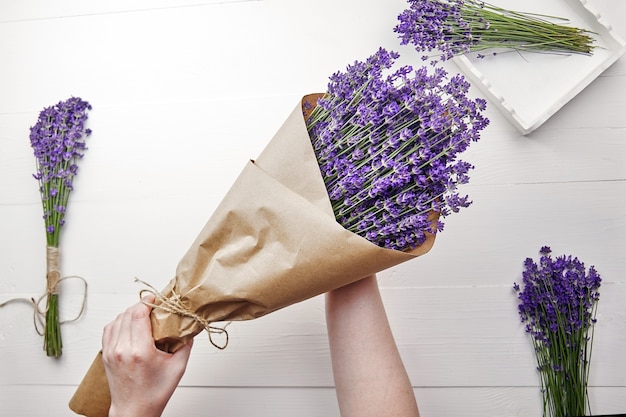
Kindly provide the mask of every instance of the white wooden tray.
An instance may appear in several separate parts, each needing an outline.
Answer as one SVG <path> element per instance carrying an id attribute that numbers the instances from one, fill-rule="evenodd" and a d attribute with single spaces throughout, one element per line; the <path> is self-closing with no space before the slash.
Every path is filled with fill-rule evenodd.
<path id="1" fill-rule="evenodd" d="M 611 26 L 604 17 L 590 7 L 586 0 L 534 0 L 523 2 L 516 0 L 495 0 L 491 3 L 506 9 L 561 17 L 569 20 L 565 24 L 587 29 L 595 33 L 594 38 L 596 47 L 592 55 L 499 52 L 494 56 L 490 51 L 482 52 L 486 58 L 478 58 L 476 52 L 455 57 L 454 61 L 465 74 L 523 135 L 528 134 L 539 127 L 618 59 L 626 50 L 626 43 L 614 33 Z"/>

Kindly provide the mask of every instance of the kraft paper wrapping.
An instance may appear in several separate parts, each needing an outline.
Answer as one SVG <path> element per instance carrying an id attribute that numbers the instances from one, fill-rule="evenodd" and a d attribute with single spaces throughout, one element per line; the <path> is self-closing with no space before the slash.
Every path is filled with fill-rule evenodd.
<path id="1" fill-rule="evenodd" d="M 434 242 L 434 235 L 430 235 L 424 244 L 408 253 L 381 248 L 346 230 L 336 222 L 304 122 L 303 107 L 299 104 L 256 160 L 249 161 L 177 267 L 175 276 L 163 291 L 165 297 L 179 296 L 188 309 L 210 322 L 250 320 L 348 284 L 423 254 L 430 250 Z M 70 402 L 70 407 L 74 412 L 90 417 L 107 417 L 110 404 L 108 385 L 99 354 Z M 194 319 L 165 311 L 156 307 L 152 312 L 153 338 L 161 349 L 174 352 L 187 340 L 205 329 Z M 302 98 L 314 105 L 319 94 Z"/>

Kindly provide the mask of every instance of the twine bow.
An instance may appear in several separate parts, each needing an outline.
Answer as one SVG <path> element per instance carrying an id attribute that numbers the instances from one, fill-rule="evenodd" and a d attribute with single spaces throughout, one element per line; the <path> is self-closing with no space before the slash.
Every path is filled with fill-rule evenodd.
<path id="1" fill-rule="evenodd" d="M 143 289 L 139 292 L 142 299 L 144 293 L 149 293 L 154 295 L 159 304 L 155 304 L 142 301 L 145 305 L 153 308 L 160 309 L 169 313 L 177 314 L 184 317 L 190 318 L 198 324 L 207 332 L 210 343 L 215 347 L 221 350 L 225 349 L 229 342 L 229 336 L 226 328 L 229 323 L 222 327 L 218 327 L 211 324 L 208 320 L 189 309 L 184 303 L 181 297 L 173 291 L 171 296 L 167 297 L 157 290 L 151 285 L 135 277 L 135 281 L 139 282 L 148 287 L 148 289 Z M 214 341 L 212 335 L 215 334 L 222 334 L 225 338 L 224 344 L 219 344 Z"/>
<path id="2" fill-rule="evenodd" d="M 59 248 L 48 246 L 46 250 L 46 292 L 37 298 L 16 298 L 10 299 L 0 304 L 0 308 L 13 303 L 27 303 L 33 307 L 33 324 L 38 335 L 43 336 L 45 327 L 45 319 L 47 307 L 42 307 L 42 301 L 46 300 L 49 295 L 59 293 L 59 285 L 63 282 L 72 279 L 80 280 L 84 285 L 83 296 L 80 310 L 77 315 L 73 318 L 60 321 L 59 324 L 64 324 L 74 322 L 81 318 L 85 310 L 86 305 L 88 285 L 86 280 L 79 276 L 71 276 L 61 277 L 59 270 Z"/>

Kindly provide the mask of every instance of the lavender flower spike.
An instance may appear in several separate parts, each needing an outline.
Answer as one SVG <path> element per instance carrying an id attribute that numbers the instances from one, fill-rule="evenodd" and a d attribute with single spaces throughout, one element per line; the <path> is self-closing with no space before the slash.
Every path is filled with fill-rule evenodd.
<path id="1" fill-rule="evenodd" d="M 79 98 L 73 97 L 40 111 L 38 121 L 30 130 L 30 141 L 36 160 L 37 171 L 33 176 L 38 181 L 42 204 L 47 246 L 47 303 L 44 336 L 44 346 L 48 356 L 61 356 L 62 347 L 58 309 L 58 296 L 57 285 L 59 278 L 58 263 L 58 249 L 61 229 L 65 222 L 65 216 L 70 193 L 73 189 L 73 179 L 78 170 L 77 161 L 83 157 L 86 149 L 85 138 L 91 134 L 90 129 L 86 129 L 87 111 L 91 109 L 91 104 Z"/>
<path id="2" fill-rule="evenodd" d="M 596 311 L 599 298 L 600 276 L 593 266 L 586 270 L 584 263 L 571 256 L 560 256 L 552 259 L 550 247 L 545 246 L 540 249 L 541 256 L 538 263 L 529 258 L 525 260 L 521 286 L 514 283 L 514 288 L 518 295 L 519 303 L 518 308 L 521 320 L 534 345 L 538 368 L 541 378 L 544 408 L 544 417 L 585 416 L 590 411 L 587 390 Z"/>
<path id="3" fill-rule="evenodd" d="M 471 165 L 458 159 L 458 155 L 480 138 L 480 133 L 490 122 L 482 114 L 486 105 L 484 99 L 468 99 L 469 83 L 460 75 L 450 76 L 440 67 L 431 74 L 425 66 L 416 70 L 409 66 L 393 68 L 399 53 L 381 48 L 363 62 L 357 61 L 331 76 L 326 95 L 320 99 L 306 122 L 319 166 L 338 222 L 345 228 L 382 247 L 399 250 L 413 249 L 424 242 L 428 234 L 443 230 L 442 218 L 471 204 L 468 198 L 459 196 L 457 186 L 468 182 Z M 433 225 L 433 213 L 440 215 L 440 221 Z"/>

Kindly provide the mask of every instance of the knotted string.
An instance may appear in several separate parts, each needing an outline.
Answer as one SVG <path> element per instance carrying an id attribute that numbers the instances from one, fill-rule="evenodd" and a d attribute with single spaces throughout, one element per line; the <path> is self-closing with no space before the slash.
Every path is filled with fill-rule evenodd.
<path id="1" fill-rule="evenodd" d="M 154 295 L 159 304 L 148 303 L 142 300 L 144 304 L 150 307 L 160 309 L 164 311 L 192 319 L 198 324 L 207 332 L 210 343 L 215 347 L 221 350 L 225 349 L 229 342 L 229 336 L 226 328 L 229 323 L 222 327 L 213 326 L 208 320 L 192 311 L 186 306 L 180 296 L 172 290 L 172 295 L 167 297 L 157 290 L 151 285 L 135 277 L 135 282 L 139 282 L 148 287 L 148 289 L 144 289 L 140 291 L 140 297 L 143 298 L 143 294 L 147 292 Z M 212 335 L 215 334 L 222 334 L 225 338 L 224 344 L 219 344 L 214 341 Z"/>
<path id="2" fill-rule="evenodd" d="M 50 287 L 48 284 L 46 293 L 36 298 L 16 298 L 10 299 L 4 302 L 0 303 L 0 308 L 13 303 L 26 303 L 33 307 L 33 321 L 34 327 L 38 335 L 43 336 L 45 328 L 45 319 L 47 308 L 41 306 L 43 300 L 47 299 L 48 295 L 54 293 L 50 292 Z M 71 279 L 79 279 L 84 285 L 84 291 L 80 310 L 77 315 L 73 318 L 60 321 L 60 324 L 64 324 L 74 322 L 81 318 L 85 310 L 88 290 L 88 285 L 86 280 L 79 276 L 68 276 L 55 279 L 54 288 L 55 293 L 58 293 L 58 287 L 61 282 Z"/>

